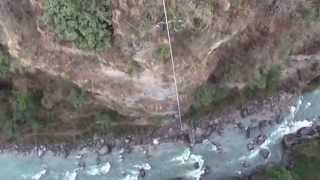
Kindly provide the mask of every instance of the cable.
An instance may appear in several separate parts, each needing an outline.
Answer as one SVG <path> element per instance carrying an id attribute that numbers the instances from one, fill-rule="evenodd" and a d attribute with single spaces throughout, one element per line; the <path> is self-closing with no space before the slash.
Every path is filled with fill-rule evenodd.
<path id="1" fill-rule="evenodd" d="M 167 12 L 165 0 L 163 0 L 163 6 L 165 17 L 166 24 L 167 30 L 167 34 L 169 43 L 170 53 L 172 67 L 174 83 L 175 85 L 176 97 L 178 109 L 179 121 L 180 128 L 182 131 L 182 121 L 180 105 L 179 95 L 177 82 L 175 68 L 174 60 L 173 55 L 171 42 L 170 33 L 168 22 Z"/>

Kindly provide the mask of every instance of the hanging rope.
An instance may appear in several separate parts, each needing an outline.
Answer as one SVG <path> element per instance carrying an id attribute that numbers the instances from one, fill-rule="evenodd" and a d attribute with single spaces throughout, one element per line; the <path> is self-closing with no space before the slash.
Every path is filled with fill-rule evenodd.
<path id="1" fill-rule="evenodd" d="M 180 129 L 182 129 L 182 121 L 180 105 L 179 95 L 177 81 L 175 69 L 175 65 L 173 55 L 171 41 L 170 32 L 168 22 L 167 12 L 165 0 L 163 0 L 163 6 L 165 17 L 166 26 L 168 39 L 169 42 L 170 54 L 171 61 L 173 74 L 174 83 L 175 85 L 176 97 L 178 109 L 178 113 Z"/>

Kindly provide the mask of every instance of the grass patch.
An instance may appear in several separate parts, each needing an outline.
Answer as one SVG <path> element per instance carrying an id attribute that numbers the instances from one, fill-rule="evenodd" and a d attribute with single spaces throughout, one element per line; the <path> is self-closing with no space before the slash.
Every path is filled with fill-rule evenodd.
<path id="1" fill-rule="evenodd" d="M 81 49 L 101 51 L 111 46 L 112 26 L 112 15 L 111 0 L 45 0 L 44 5 L 44 11 L 43 20 L 58 36 L 62 40 L 73 42 L 75 46 Z"/>

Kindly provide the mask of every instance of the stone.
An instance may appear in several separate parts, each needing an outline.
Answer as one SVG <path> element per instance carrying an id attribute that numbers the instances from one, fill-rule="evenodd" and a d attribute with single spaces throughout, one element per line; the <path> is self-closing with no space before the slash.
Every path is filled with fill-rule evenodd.
<path id="1" fill-rule="evenodd" d="M 271 120 L 267 123 L 271 126 L 274 126 L 275 124 L 274 120 Z"/>
<path id="2" fill-rule="evenodd" d="M 320 133 L 320 126 L 316 126 L 315 129 L 316 130 L 319 135 Z"/>
<path id="3" fill-rule="evenodd" d="M 246 138 L 250 138 L 251 136 L 251 128 L 250 127 L 246 128 L 246 132 L 245 130 L 246 134 Z"/>
<path id="4" fill-rule="evenodd" d="M 262 149 L 259 151 L 259 155 L 265 159 L 268 159 L 270 156 L 270 151 L 266 149 Z"/>
<path id="5" fill-rule="evenodd" d="M 278 124 L 282 123 L 283 119 L 284 118 L 280 115 L 277 115 L 275 119 L 275 122 Z"/>
<path id="6" fill-rule="evenodd" d="M 141 168 L 139 171 L 139 176 L 138 174 L 139 178 L 143 178 L 142 179 L 146 176 L 146 172 L 145 169 Z"/>
<path id="7" fill-rule="evenodd" d="M 262 144 L 266 141 L 267 137 L 266 135 L 262 134 L 260 134 L 260 135 L 256 137 L 255 142 L 257 145 L 261 145 Z"/>
<path id="8" fill-rule="evenodd" d="M 239 128 L 241 132 L 245 132 L 246 130 L 244 125 L 240 122 L 238 123 L 237 124 L 238 129 Z"/>
<path id="9" fill-rule="evenodd" d="M 47 150 L 45 146 L 40 146 L 37 150 L 38 157 L 41 158 L 44 156 Z"/>
<path id="10" fill-rule="evenodd" d="M 111 152 L 111 148 L 107 145 L 105 145 L 101 147 L 98 152 L 99 155 L 105 155 Z"/>
<path id="11" fill-rule="evenodd" d="M 313 136 L 317 133 L 316 132 L 312 127 L 304 127 L 300 129 L 299 129 L 297 133 L 298 138 L 299 137 L 304 137 Z"/>
<path id="12" fill-rule="evenodd" d="M 249 166 L 248 162 L 244 161 L 242 163 L 241 161 L 241 166 L 245 168 L 248 168 L 250 165 Z"/>
<path id="13" fill-rule="evenodd" d="M 223 150 L 223 148 L 221 144 L 213 142 L 212 144 L 216 147 L 216 151 L 218 152 L 222 152 Z"/>
<path id="14" fill-rule="evenodd" d="M 171 180 L 184 180 L 184 178 L 182 177 L 176 177 L 174 178 L 169 179 Z"/>
<path id="15" fill-rule="evenodd" d="M 86 163 L 84 161 L 80 161 L 79 163 L 78 161 L 78 167 L 82 169 L 86 168 Z"/>
<path id="16" fill-rule="evenodd" d="M 250 151 L 252 151 L 255 147 L 254 143 L 251 142 L 247 144 L 247 149 Z"/>
<path id="17" fill-rule="evenodd" d="M 191 143 L 191 139 L 188 133 L 181 133 L 183 134 L 179 134 L 177 138 L 179 139 L 177 140 L 181 140 L 186 143 L 189 144 Z"/>
<path id="18" fill-rule="evenodd" d="M 265 129 L 268 125 L 268 120 L 263 120 L 259 122 L 259 126 L 258 124 L 260 130 L 261 130 Z"/>
<path id="19" fill-rule="evenodd" d="M 289 148 L 293 146 L 293 145 L 298 143 L 299 139 L 295 134 L 291 134 L 284 136 L 283 141 L 283 143 L 284 147 Z"/>
<path id="20" fill-rule="evenodd" d="M 159 140 L 160 139 L 156 138 L 154 139 L 153 140 L 153 144 L 156 145 L 160 144 Z"/>
<path id="21" fill-rule="evenodd" d="M 204 170 L 202 175 L 201 175 L 200 179 L 204 179 L 202 178 L 206 176 L 210 173 L 210 168 L 207 164 L 206 166 L 204 166 L 203 170 Z"/>
<path id="22" fill-rule="evenodd" d="M 198 137 L 202 137 L 205 133 L 205 131 L 201 128 L 196 128 L 195 132 L 195 136 Z"/>
<path id="23" fill-rule="evenodd" d="M 195 162 L 193 165 L 193 166 L 195 169 L 199 169 L 200 167 L 200 166 L 199 162 Z"/>

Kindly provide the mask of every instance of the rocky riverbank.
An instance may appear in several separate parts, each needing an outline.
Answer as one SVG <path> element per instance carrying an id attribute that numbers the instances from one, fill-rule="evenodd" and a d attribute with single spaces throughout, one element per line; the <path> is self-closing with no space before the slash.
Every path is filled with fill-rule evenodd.
<path id="1" fill-rule="evenodd" d="M 320 133 L 319 128 L 320 128 L 319 123 L 315 123 L 312 127 L 305 127 L 300 129 L 295 133 L 286 135 L 283 139 L 283 145 L 285 149 L 283 159 L 281 164 L 273 165 L 253 175 L 248 179 L 253 180 L 268 180 L 271 178 L 274 180 L 289 180 L 294 178 L 295 180 L 314 179 L 318 179 L 320 176 L 317 166 L 318 167 L 320 163 L 320 158 L 318 153 L 320 149 L 319 142 Z"/>

